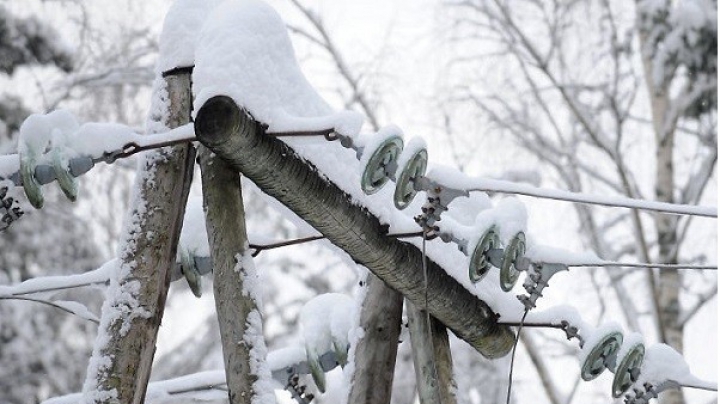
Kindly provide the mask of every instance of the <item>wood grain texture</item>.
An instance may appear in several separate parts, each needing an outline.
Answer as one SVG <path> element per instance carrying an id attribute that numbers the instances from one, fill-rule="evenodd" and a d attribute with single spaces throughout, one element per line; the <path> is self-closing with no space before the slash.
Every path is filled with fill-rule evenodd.
<path id="1" fill-rule="evenodd" d="M 425 292 L 420 251 L 416 247 L 387 236 L 386 231 L 378 219 L 365 209 L 352 203 L 351 197 L 325 178 L 311 163 L 302 159 L 286 144 L 271 136 L 265 136 L 262 126 L 253 120 L 228 97 L 220 96 L 209 99 L 199 110 L 194 124 L 198 140 L 250 179 L 262 190 L 288 207 L 336 245 L 344 250 L 357 262 L 365 266 L 378 277 L 420 308 L 425 309 Z M 497 325 L 495 314 L 485 302 L 470 293 L 435 262 L 428 260 L 428 292 L 427 310 L 456 334 L 489 359 L 504 356 L 511 349 L 514 337 L 509 327 Z M 328 144 L 329 149 L 340 145 Z"/>

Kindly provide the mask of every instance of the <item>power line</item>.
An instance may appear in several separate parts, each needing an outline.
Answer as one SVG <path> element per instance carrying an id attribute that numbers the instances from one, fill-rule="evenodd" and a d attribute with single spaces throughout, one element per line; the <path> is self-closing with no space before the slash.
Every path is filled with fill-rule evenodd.
<path id="1" fill-rule="evenodd" d="M 568 264 L 564 264 L 568 267 L 616 267 L 639 268 L 662 269 L 672 270 L 675 269 L 702 270 L 718 270 L 717 265 L 702 265 L 680 264 L 670 264 L 648 263 L 633 263 L 619 262 L 605 261 L 598 263 L 590 263 Z"/>
<path id="2" fill-rule="evenodd" d="M 619 196 L 594 195 L 560 190 L 540 188 L 525 184 L 485 178 L 468 178 L 464 180 L 468 186 L 462 189 L 468 192 L 472 191 L 493 192 L 527 196 L 546 199 L 611 207 L 620 207 L 664 213 L 679 215 L 687 215 L 717 218 L 718 214 L 715 207 L 669 203 L 630 198 Z"/>

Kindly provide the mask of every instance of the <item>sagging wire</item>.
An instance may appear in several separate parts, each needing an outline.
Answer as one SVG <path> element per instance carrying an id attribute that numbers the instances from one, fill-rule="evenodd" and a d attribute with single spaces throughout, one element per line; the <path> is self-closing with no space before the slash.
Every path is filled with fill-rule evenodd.
<path id="1" fill-rule="evenodd" d="M 718 265 L 674 264 L 644 263 L 639 263 L 608 261 L 600 261 L 598 262 L 576 263 L 552 263 L 571 268 L 613 267 L 636 268 L 647 268 L 663 270 L 679 270 L 683 269 L 692 270 L 718 270 Z M 318 240 L 327 239 L 322 235 L 315 235 L 285 240 L 267 244 L 250 244 L 249 247 L 255 251 L 251 254 L 254 257 L 258 256 L 262 251 L 276 249 L 282 247 L 301 244 Z M 418 237 L 423 237 L 423 243 L 435 238 L 422 231 L 410 232 L 386 234 L 387 237 L 399 239 L 404 239 Z"/>
<path id="2" fill-rule="evenodd" d="M 262 251 L 275 249 L 288 246 L 301 244 L 314 241 L 326 239 L 326 237 L 322 235 L 316 235 L 314 236 L 308 236 L 267 244 L 249 244 L 249 248 L 255 250 L 251 255 L 254 257 L 258 256 Z M 392 238 L 401 239 L 405 238 L 418 237 L 422 235 L 422 232 L 407 232 L 405 233 L 388 234 L 385 236 Z"/>
<path id="3" fill-rule="evenodd" d="M 513 378 L 514 365 L 516 353 L 517 346 L 520 338 L 521 332 L 523 328 L 524 322 L 530 310 L 529 308 L 526 308 L 522 317 L 520 321 L 515 340 L 513 346 L 511 355 L 511 359 L 508 378 L 508 385 L 506 397 L 506 404 L 510 404 L 512 388 Z"/>
<path id="4" fill-rule="evenodd" d="M 99 321 L 96 319 L 81 315 L 74 311 L 66 307 L 51 301 L 37 298 L 30 297 L 24 296 L 14 295 L 12 296 L 0 296 L 0 300 L 16 300 L 32 302 L 46 305 L 60 310 L 72 315 L 74 315 L 80 318 L 94 323 L 99 325 Z"/>

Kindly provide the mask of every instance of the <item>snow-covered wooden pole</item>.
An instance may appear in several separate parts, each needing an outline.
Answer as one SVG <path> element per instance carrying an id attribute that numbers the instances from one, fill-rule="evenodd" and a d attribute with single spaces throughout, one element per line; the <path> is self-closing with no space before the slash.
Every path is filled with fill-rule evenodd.
<path id="1" fill-rule="evenodd" d="M 421 404 L 456 404 L 455 392 L 456 386 L 453 379 L 452 370 L 452 360 L 447 332 L 445 326 L 409 301 L 406 305 L 409 324 L 409 330 L 413 351 L 413 359 L 416 377 L 418 394 Z"/>
<path id="2" fill-rule="evenodd" d="M 254 182 L 266 193 L 283 203 L 357 261 L 420 308 L 425 308 L 425 283 L 422 269 L 422 254 L 416 247 L 389 237 L 378 219 L 363 208 L 353 203 L 352 198 L 323 176 L 312 164 L 301 158 L 285 143 L 265 133 L 260 123 L 254 121 L 228 96 L 216 96 L 206 101 L 198 110 L 195 122 L 196 135 L 201 142 L 236 169 L 240 171 Z M 511 349 L 514 338 L 511 328 L 497 325 L 495 314 L 488 305 L 468 291 L 435 262 L 429 260 L 427 267 L 428 289 L 427 310 L 456 334 L 483 355 L 490 358 L 504 356 Z M 328 148 L 341 146 L 328 143 Z"/>
<path id="3" fill-rule="evenodd" d="M 111 279 L 108 295 L 103 307 L 98 333 L 83 389 L 86 403 L 143 403 L 155 351 L 158 330 L 162 319 L 172 266 L 176 260 L 177 246 L 193 171 L 195 151 L 190 144 L 152 151 L 146 155 L 137 177 L 134 197 L 121 251 L 116 276 Z M 157 78 L 148 132 L 157 132 L 189 123 L 192 104 L 190 70 L 177 70 L 163 78 Z"/>
<path id="4" fill-rule="evenodd" d="M 256 396 L 263 393 L 257 390 L 261 362 L 265 361 L 266 350 L 263 338 L 261 317 L 258 308 L 257 277 L 249 251 L 240 178 L 239 173 L 230 167 L 206 148 L 201 146 L 199 153 L 207 231 L 213 265 L 215 302 L 219 325 L 228 391 L 229 403 L 234 404 L 257 402 Z"/>
<path id="5" fill-rule="evenodd" d="M 357 404 L 390 404 L 402 317 L 403 298 L 401 294 L 386 286 L 384 282 L 373 274 L 369 272 L 366 282 L 367 291 L 361 307 L 360 320 L 360 327 L 364 329 L 364 334 L 354 348 L 354 371 L 350 388 L 348 403 Z"/>

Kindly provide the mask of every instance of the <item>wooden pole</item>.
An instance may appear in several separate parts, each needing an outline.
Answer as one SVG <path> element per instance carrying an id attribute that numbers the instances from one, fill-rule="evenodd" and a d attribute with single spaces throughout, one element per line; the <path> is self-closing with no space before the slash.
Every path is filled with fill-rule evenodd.
<path id="1" fill-rule="evenodd" d="M 151 152 L 146 156 L 144 165 L 138 172 L 135 201 L 131 208 L 131 220 L 127 229 L 119 265 L 118 278 L 111 280 L 108 299 L 103 306 L 98 338 L 94 347 L 84 388 L 85 402 L 102 403 L 124 403 L 143 404 L 156 347 L 157 334 L 162 319 L 172 268 L 176 260 L 177 246 L 193 171 L 195 150 L 188 144 Z M 169 128 L 174 128 L 190 122 L 191 104 L 191 87 L 189 70 L 178 70 L 176 74 L 167 76 L 164 80 L 170 109 L 158 117 Z"/>
<path id="2" fill-rule="evenodd" d="M 426 312 L 418 308 L 411 302 L 406 301 L 406 307 L 409 323 L 409 330 L 413 351 L 413 359 L 416 376 L 418 394 L 421 404 L 456 404 L 455 392 L 456 388 L 452 373 L 452 360 L 447 332 L 445 326 Z"/>
<path id="3" fill-rule="evenodd" d="M 251 367 L 251 352 L 258 342 L 264 346 L 262 341 L 248 340 L 247 335 L 262 335 L 261 325 L 255 291 L 245 289 L 247 284 L 251 285 L 258 280 L 245 278 L 256 276 L 250 257 L 247 253 L 248 245 L 240 177 L 239 173 L 209 151 L 206 147 L 201 147 L 199 152 L 206 223 L 213 266 L 215 303 L 218 317 L 230 404 L 250 404 L 257 394 L 253 387 L 258 378 L 258 370 Z M 253 327 L 260 327 L 259 330 L 249 330 Z M 256 315 L 255 322 L 249 316 Z"/>
<path id="4" fill-rule="evenodd" d="M 354 372 L 350 389 L 348 403 L 355 404 L 390 404 L 391 396 L 399 338 L 401 329 L 403 300 L 402 295 L 385 285 L 383 281 L 370 272 L 367 277 L 367 292 L 361 309 L 360 324 L 364 331 L 364 335 L 355 347 L 354 362 Z"/>
<path id="5" fill-rule="evenodd" d="M 287 145 L 274 137 L 266 136 L 261 125 L 253 120 L 228 97 L 218 96 L 210 99 L 199 109 L 195 122 L 197 139 L 236 169 L 248 177 L 266 193 L 283 203 L 330 240 L 334 244 L 346 251 L 355 261 L 365 266 L 384 282 L 421 308 L 425 308 L 425 283 L 422 271 L 422 254 L 416 247 L 389 237 L 378 219 L 367 211 L 353 202 L 351 197 L 321 175 L 313 165 L 301 158 Z M 428 290 L 427 310 L 456 334 L 489 359 L 504 356 L 512 347 L 514 336 L 509 327 L 497 325 L 496 316 L 490 307 L 460 284 L 435 262 L 428 260 L 427 270 Z M 329 149 L 342 146 L 335 144 L 328 144 Z"/>

